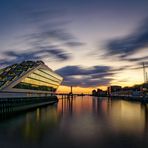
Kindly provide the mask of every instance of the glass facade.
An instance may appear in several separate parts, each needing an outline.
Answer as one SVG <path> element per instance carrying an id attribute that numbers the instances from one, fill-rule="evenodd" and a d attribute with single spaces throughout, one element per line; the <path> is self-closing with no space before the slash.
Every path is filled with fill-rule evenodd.
<path id="1" fill-rule="evenodd" d="M 46 91 L 50 91 L 54 92 L 60 84 L 62 80 L 62 78 L 53 72 L 47 69 L 48 70 L 41 68 L 37 70 L 36 70 L 27 77 L 24 79 L 18 84 L 13 88 L 26 89 L 35 90 Z"/>
<path id="2" fill-rule="evenodd" d="M 23 62 L 16 64 L 14 64 L 5 68 L 0 70 L 0 90 L 5 89 L 9 89 L 13 88 L 22 89 L 34 90 L 47 91 L 54 92 L 58 87 L 61 83 L 63 78 L 54 72 L 43 63 L 45 62 L 39 61 L 23 61 Z M 14 87 L 13 82 L 18 82 L 19 78 L 22 81 L 16 85 L 16 83 L 14 83 L 15 85 Z M 25 79 L 22 79 L 25 75 L 28 75 Z M 27 74 L 31 72 L 32 72 L 30 75 Z M 37 70 L 34 70 L 35 69 Z"/>
<path id="3" fill-rule="evenodd" d="M 24 73 L 30 69 L 37 65 L 36 62 L 29 61 L 25 61 L 19 64 L 14 64 L 5 68 L 2 70 L 1 69 L 0 76 L 0 88 L 13 81 L 23 74 Z"/>

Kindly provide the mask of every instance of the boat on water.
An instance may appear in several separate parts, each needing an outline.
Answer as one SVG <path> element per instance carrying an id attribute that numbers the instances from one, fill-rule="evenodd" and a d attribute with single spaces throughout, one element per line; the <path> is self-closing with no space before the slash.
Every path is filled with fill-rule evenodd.
<path id="1" fill-rule="evenodd" d="M 3 110 L 11 109 L 16 110 L 20 110 L 48 104 L 54 103 L 58 101 L 57 97 L 56 97 L 55 93 L 57 89 L 61 83 L 63 79 L 60 75 L 57 74 L 51 69 L 42 61 L 22 61 L 24 62 L 14 64 L 0 70 L 0 112 L 3 112 Z"/>

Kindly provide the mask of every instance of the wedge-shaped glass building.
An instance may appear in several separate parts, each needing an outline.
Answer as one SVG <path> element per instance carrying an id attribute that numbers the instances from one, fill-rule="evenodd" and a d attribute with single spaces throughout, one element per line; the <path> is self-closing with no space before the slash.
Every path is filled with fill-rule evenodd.
<path id="1" fill-rule="evenodd" d="M 55 92 L 61 83 L 63 79 L 60 75 L 57 74 L 41 61 L 25 61 L 23 62 L 18 64 L 14 64 L 5 68 L 0 70 L 0 98 L 9 97 L 32 97 L 49 96 L 54 95 Z"/>

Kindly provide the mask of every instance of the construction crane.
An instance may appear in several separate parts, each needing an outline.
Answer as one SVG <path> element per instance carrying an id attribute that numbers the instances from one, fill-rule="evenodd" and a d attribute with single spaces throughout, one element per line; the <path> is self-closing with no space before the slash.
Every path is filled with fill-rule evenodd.
<path id="1" fill-rule="evenodd" d="M 147 83 L 148 81 L 148 75 L 146 71 L 146 67 L 144 61 L 143 64 L 143 71 L 144 83 Z"/>

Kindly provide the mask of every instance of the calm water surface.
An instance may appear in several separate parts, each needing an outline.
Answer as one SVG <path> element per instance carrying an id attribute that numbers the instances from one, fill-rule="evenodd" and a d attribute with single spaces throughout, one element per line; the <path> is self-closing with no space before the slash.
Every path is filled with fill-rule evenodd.
<path id="1" fill-rule="evenodd" d="M 49 106 L 41 108 L 37 108 L 36 110 L 27 112 L 18 116 L 12 117 L 11 119 L 7 120 L 0 121 L 0 148 L 49 148 L 47 147 L 56 148 L 77 148 L 81 147 L 88 148 L 86 147 L 97 148 L 135 148 L 141 148 L 148 147 L 148 106 L 140 103 L 131 102 L 122 100 L 110 100 L 106 98 L 79 97 L 78 97 L 68 100 L 64 99 L 60 99 L 57 105 Z"/>

